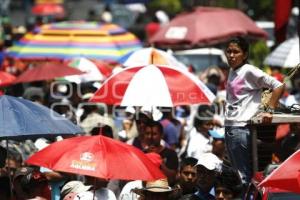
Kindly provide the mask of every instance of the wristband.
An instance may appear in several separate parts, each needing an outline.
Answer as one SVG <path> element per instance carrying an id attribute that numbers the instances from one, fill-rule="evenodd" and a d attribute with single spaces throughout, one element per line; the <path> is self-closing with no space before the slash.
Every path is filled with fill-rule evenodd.
<path id="1" fill-rule="evenodd" d="M 265 108 L 265 112 L 272 114 L 276 111 L 272 108 L 268 107 L 267 107 Z"/>

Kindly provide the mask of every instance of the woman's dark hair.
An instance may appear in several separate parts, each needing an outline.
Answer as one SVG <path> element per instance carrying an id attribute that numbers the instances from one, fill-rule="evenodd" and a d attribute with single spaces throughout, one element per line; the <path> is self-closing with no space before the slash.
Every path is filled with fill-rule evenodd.
<path id="1" fill-rule="evenodd" d="M 231 39 L 230 39 L 226 46 L 226 48 L 228 47 L 230 43 L 234 43 L 238 45 L 243 51 L 243 52 L 248 54 L 249 52 L 249 43 L 245 38 L 238 36 L 239 37 L 235 37 Z"/>

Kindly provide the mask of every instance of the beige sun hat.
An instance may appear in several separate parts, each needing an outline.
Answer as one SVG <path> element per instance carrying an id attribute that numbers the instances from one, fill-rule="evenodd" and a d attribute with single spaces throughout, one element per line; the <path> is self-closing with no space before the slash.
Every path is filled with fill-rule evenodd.
<path id="1" fill-rule="evenodd" d="M 159 180 L 151 181 L 146 182 L 146 185 L 144 189 L 145 190 L 152 192 L 170 192 L 174 190 L 169 186 L 168 181 L 167 179 L 157 179 Z"/>
<path id="2" fill-rule="evenodd" d="M 169 186 L 168 181 L 167 179 L 157 179 L 159 180 L 151 181 L 147 181 L 145 187 L 140 189 L 133 189 L 132 191 L 137 194 L 142 195 L 143 195 L 144 192 L 164 193 L 166 193 L 174 191 L 174 189 Z"/>

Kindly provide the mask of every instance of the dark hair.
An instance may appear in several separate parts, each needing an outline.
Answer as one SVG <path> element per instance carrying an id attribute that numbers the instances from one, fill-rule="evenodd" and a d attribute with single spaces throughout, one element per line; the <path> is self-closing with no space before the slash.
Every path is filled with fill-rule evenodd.
<path id="1" fill-rule="evenodd" d="M 214 114 L 214 110 L 212 106 L 206 105 L 199 105 L 199 106 L 197 110 L 196 114 L 194 118 L 193 126 L 196 128 L 200 126 L 206 122 L 207 122 L 213 119 Z"/>
<path id="2" fill-rule="evenodd" d="M 7 157 L 7 152 L 6 148 L 5 148 L 1 146 L 0 147 L 0 168 L 4 167 L 5 165 L 5 164 Z"/>
<path id="3" fill-rule="evenodd" d="M 162 124 L 158 121 L 156 121 L 152 120 L 151 125 L 150 123 L 151 127 L 157 127 L 160 133 L 163 134 L 163 129 L 164 131 Z"/>
<path id="4" fill-rule="evenodd" d="M 39 171 L 38 169 L 34 169 L 34 170 L 25 175 L 21 178 L 20 183 L 22 190 L 26 193 L 31 193 L 29 192 L 35 188 L 35 187 L 40 186 L 44 183 L 47 184 L 48 182 L 44 174 Z"/>
<path id="5" fill-rule="evenodd" d="M 0 192 L 1 194 L 6 196 L 9 200 L 11 197 L 11 191 L 10 178 L 7 176 L 4 176 L 0 177 Z"/>
<path id="6" fill-rule="evenodd" d="M 240 36 L 236 37 L 233 37 L 235 38 L 230 39 L 226 46 L 227 49 L 230 43 L 234 43 L 236 44 L 241 48 L 243 52 L 248 54 L 249 52 L 249 42 L 244 38 Z"/>
<path id="7" fill-rule="evenodd" d="M 233 195 L 234 198 L 238 197 L 242 191 L 242 183 L 240 178 L 237 172 L 231 168 L 227 167 L 223 167 L 222 170 L 221 174 L 219 174 L 216 178 L 216 188 L 219 187 L 223 187 L 231 191 Z"/>
<path id="8" fill-rule="evenodd" d="M 108 137 L 113 138 L 113 130 L 111 126 L 102 124 L 101 126 L 94 127 L 90 132 L 92 136 L 98 135 L 102 135 Z"/>
<path id="9" fill-rule="evenodd" d="M 198 159 L 191 157 L 187 157 L 183 159 L 180 164 L 180 172 L 184 167 L 189 166 L 195 166 L 197 164 L 198 160 Z"/>

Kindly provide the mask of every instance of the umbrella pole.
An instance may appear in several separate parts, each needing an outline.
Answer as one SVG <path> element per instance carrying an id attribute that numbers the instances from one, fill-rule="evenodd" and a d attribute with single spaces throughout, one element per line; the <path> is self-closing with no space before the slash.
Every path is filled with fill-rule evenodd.
<path id="1" fill-rule="evenodd" d="M 8 166 L 7 164 L 8 174 L 10 187 L 10 191 L 11 197 L 15 196 L 13 194 L 12 186 L 13 187 L 11 174 L 11 170 L 9 165 L 7 162 Z M 9 155 L 8 143 L 8 139 L 6 139 L 6 144 L 7 154 L 7 158 L 5 159 L 8 159 L 9 158 L 8 153 Z"/>
<path id="2" fill-rule="evenodd" d="M 94 183 L 93 196 L 93 200 L 95 199 L 95 195 L 96 187 L 96 176 L 94 179 Z"/>

